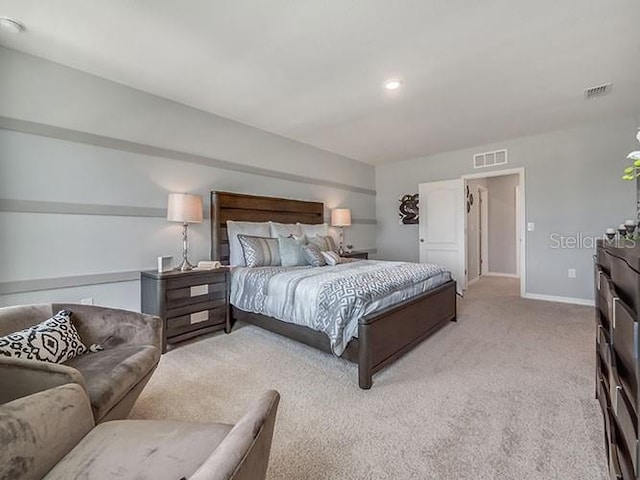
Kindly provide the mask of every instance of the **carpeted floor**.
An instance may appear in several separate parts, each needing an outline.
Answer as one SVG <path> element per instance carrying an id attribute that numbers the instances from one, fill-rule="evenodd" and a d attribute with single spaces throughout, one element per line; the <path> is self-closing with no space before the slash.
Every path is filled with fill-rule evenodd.
<path id="1" fill-rule="evenodd" d="M 460 300 L 458 322 L 449 324 L 387 369 L 374 376 L 374 387 L 368 392 L 357 388 L 357 366 L 249 325 L 234 330 L 232 334 L 204 337 L 179 346 L 164 355 L 159 367 L 134 408 L 131 417 L 235 422 L 258 392 L 273 387 L 282 394 L 268 475 L 268 479 L 439 479 L 562 479 L 605 479 L 606 471 L 601 412 L 594 396 L 594 322 L 591 308 L 519 299 L 515 280 L 488 277 L 471 287 L 464 300 Z"/>

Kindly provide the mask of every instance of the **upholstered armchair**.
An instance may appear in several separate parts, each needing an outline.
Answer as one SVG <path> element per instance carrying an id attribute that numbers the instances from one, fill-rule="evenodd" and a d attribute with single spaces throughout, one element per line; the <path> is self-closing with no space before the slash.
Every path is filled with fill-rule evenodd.
<path id="1" fill-rule="evenodd" d="M 160 318 L 128 311 L 103 307 L 74 304 L 43 304 L 0 308 L 0 337 L 29 327 L 46 320 L 61 310 L 73 311 L 71 319 L 85 345 L 97 344 L 104 350 L 84 354 L 60 364 L 23 359 L 0 357 L 0 404 L 59 385 L 75 382 L 87 392 L 96 422 L 125 418 L 158 364 L 161 355 L 162 323 Z"/>
<path id="2" fill-rule="evenodd" d="M 95 427 L 91 408 L 85 391 L 81 386 L 72 383 L 30 395 L 0 406 L 0 478 L 30 480 L 117 479 L 154 480 L 264 480 L 267 470 L 279 397 L 277 392 L 269 391 L 260 396 L 235 426 L 221 423 L 206 424 L 189 422 L 143 420 L 128 420 L 105 422 Z"/>

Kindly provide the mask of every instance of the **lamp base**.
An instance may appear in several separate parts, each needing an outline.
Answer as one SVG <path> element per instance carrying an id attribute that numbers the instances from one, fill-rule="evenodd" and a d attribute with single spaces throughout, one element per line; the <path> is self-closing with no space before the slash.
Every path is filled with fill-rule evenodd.
<path id="1" fill-rule="evenodd" d="M 176 267 L 175 270 L 183 271 L 189 271 L 195 268 L 195 266 L 190 263 L 186 258 L 184 258 L 179 266 Z"/>

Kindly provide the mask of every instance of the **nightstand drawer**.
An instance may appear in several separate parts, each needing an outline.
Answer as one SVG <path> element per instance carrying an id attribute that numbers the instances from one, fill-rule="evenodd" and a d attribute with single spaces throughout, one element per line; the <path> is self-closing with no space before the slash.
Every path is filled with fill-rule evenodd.
<path id="1" fill-rule="evenodd" d="M 191 304 L 226 298 L 226 283 L 206 283 L 181 288 L 167 289 L 167 308 L 172 309 Z"/>
<path id="2" fill-rule="evenodd" d="M 218 325 L 223 325 L 226 320 L 226 308 L 223 306 L 217 308 L 202 310 L 185 315 L 169 318 L 167 320 L 167 334 L 168 338 L 207 326 Z"/>
<path id="3" fill-rule="evenodd" d="M 196 303 L 192 303 L 175 308 L 167 308 L 167 319 L 169 319 L 205 310 L 209 310 L 214 309 L 220 307 L 226 307 L 227 303 L 225 298 L 220 299 Z"/>
<path id="4" fill-rule="evenodd" d="M 212 284 L 221 283 L 226 283 L 226 272 L 216 272 L 214 273 L 199 273 L 196 275 L 185 277 L 171 278 L 166 281 L 166 286 L 167 290 L 175 289 L 179 289 L 196 285 Z"/>

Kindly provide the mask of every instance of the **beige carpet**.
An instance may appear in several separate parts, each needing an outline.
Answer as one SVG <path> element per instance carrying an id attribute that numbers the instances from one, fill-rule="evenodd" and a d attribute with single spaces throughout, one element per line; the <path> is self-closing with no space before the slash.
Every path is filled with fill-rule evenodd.
<path id="1" fill-rule="evenodd" d="M 514 280 L 491 278 L 477 283 L 459 303 L 459 321 L 446 326 L 392 366 L 374 376 L 374 386 L 369 392 L 358 389 L 356 366 L 252 326 L 237 328 L 232 334 L 204 337 L 168 351 L 132 413 L 132 417 L 235 422 L 258 392 L 273 387 L 282 394 L 268 479 L 581 479 L 605 479 L 606 473 L 601 414 L 594 396 L 594 322 L 591 308 L 519 299 Z"/>

